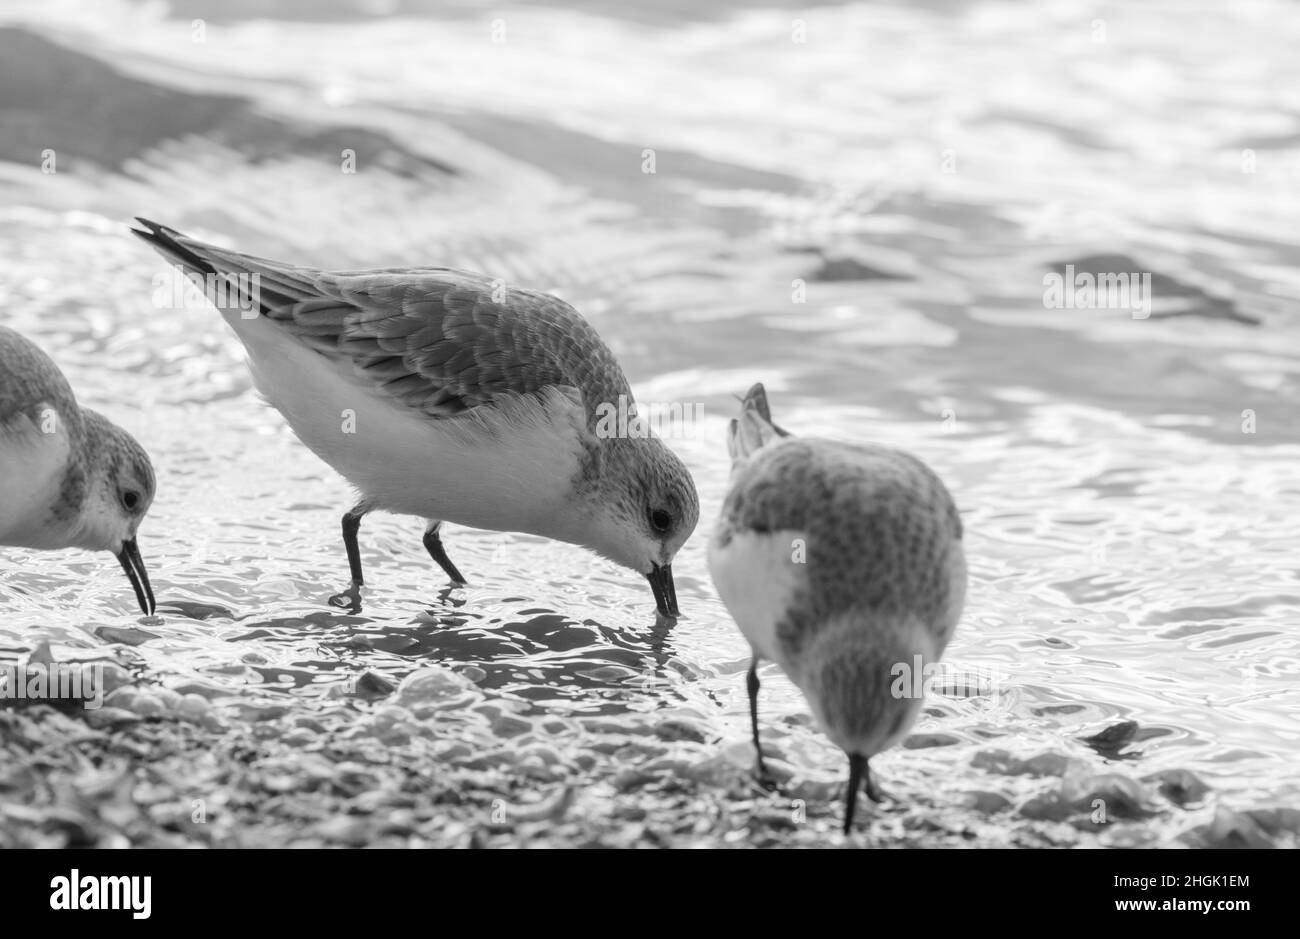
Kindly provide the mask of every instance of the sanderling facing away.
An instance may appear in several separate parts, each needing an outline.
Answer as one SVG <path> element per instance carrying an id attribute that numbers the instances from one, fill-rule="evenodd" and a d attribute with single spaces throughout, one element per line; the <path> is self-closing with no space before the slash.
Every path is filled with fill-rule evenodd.
<path id="1" fill-rule="evenodd" d="M 0 545 L 46 549 L 77 548 L 113 551 L 130 580 L 143 613 L 153 615 L 156 602 L 136 540 L 137 530 L 154 498 L 155 478 L 148 454 L 131 435 L 93 410 L 79 407 L 69 383 L 54 362 L 34 344 L 10 328 L 0 326 Z"/>
<path id="2" fill-rule="evenodd" d="M 306 445 L 359 489 L 359 500 L 341 521 L 353 586 L 331 600 L 359 610 L 363 580 L 357 538 L 361 517 L 376 509 L 426 518 L 424 546 L 453 582 L 465 582 L 443 548 L 438 529 L 444 520 L 476 528 L 536 534 L 586 547 L 649 578 L 660 614 L 679 615 L 670 563 L 697 523 L 698 501 L 691 475 L 677 456 L 657 437 L 597 434 L 597 409 L 632 393 L 611 349 L 572 307 L 551 295 L 507 286 L 482 275 L 438 267 L 328 273 L 219 249 L 144 219 L 136 233 L 202 286 L 246 347 L 255 384 Z"/>
<path id="3" fill-rule="evenodd" d="M 739 419 L 731 421 L 728 444 L 733 463 L 732 483 L 709 547 L 709 568 L 721 598 L 751 645 L 752 657 L 747 680 L 753 737 L 761 776 L 765 773 L 757 729 L 758 661 L 774 660 L 803 692 L 821 729 L 848 755 L 850 767 L 844 831 L 851 829 L 858 789 L 864 781 L 870 798 L 880 801 L 867 760 L 902 739 L 921 708 L 920 681 L 899 679 L 938 661 L 959 618 L 967 585 L 961 522 L 949 493 L 936 475 L 915 457 L 885 447 L 796 438 L 773 423 L 762 384 L 747 392 Z"/>

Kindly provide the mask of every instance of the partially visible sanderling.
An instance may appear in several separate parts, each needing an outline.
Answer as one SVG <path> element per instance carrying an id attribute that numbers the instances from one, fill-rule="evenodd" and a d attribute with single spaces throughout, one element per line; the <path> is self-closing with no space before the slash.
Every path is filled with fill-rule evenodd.
<path id="1" fill-rule="evenodd" d="M 709 567 L 721 598 L 751 645 L 753 655 L 748 675 L 752 730 L 760 775 L 765 773 L 757 729 L 758 661 L 774 660 L 803 692 L 820 727 L 847 754 L 850 765 L 843 831 L 851 829 L 857 792 L 864 782 L 870 798 L 881 801 L 868 766 L 869 758 L 901 740 L 917 717 L 922 701 L 911 672 L 937 664 L 960 617 L 967 585 L 961 522 L 950 495 L 938 477 L 917 458 L 882 446 L 796 438 L 773 423 L 762 384 L 747 393 L 739 419 L 731 422 L 728 442 L 733 462 L 732 483 L 709 547 Z"/>
<path id="2" fill-rule="evenodd" d="M 69 384 L 55 363 L 39 348 L 14 330 L 0 326 L 0 544 L 41 549 L 81 548 L 114 552 L 131 582 L 141 609 L 148 616 L 155 612 L 155 598 L 136 542 L 137 530 L 154 499 L 155 479 L 150 459 L 138 442 L 128 433 L 93 410 L 80 407 Z"/>

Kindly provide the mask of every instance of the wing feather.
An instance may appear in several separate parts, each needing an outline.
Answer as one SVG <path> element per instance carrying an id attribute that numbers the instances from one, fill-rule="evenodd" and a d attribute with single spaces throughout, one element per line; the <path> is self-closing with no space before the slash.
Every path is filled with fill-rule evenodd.
<path id="1" fill-rule="evenodd" d="M 496 403 L 504 396 L 544 396 L 548 389 L 559 389 L 579 399 L 592 426 L 600 403 L 615 403 L 621 394 L 632 400 L 629 385 L 611 350 L 581 315 L 559 298 L 535 291 L 507 287 L 480 274 L 444 268 L 394 269 L 331 273 L 297 267 L 212 246 L 155 223 L 139 219 L 145 230 L 132 230 L 197 282 L 212 276 L 222 279 L 235 302 L 246 308 L 255 303 L 259 312 L 314 350 L 334 360 L 348 363 L 360 384 L 435 418 L 453 416 L 473 408 Z"/>

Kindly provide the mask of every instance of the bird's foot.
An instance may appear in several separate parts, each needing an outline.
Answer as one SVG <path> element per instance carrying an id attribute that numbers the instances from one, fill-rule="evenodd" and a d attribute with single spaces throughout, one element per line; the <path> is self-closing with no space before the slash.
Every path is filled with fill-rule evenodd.
<path id="1" fill-rule="evenodd" d="M 775 793 L 780 791 L 780 782 L 767 766 L 760 752 L 756 760 L 754 772 L 754 781 L 759 788 L 768 793 Z"/>
<path id="2" fill-rule="evenodd" d="M 446 607 L 460 607 L 464 606 L 466 601 L 463 597 L 456 596 L 456 592 L 464 585 L 452 583 L 445 586 L 438 592 L 437 597 L 439 606 Z"/>
<path id="3" fill-rule="evenodd" d="M 345 610 L 351 614 L 359 614 L 362 608 L 361 595 L 361 584 L 355 582 L 342 592 L 331 596 L 328 601 L 331 606 Z"/>

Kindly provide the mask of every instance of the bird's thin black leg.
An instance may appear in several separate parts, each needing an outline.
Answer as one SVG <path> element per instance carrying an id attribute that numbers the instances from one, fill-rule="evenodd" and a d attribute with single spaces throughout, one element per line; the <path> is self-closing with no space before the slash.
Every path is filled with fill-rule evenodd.
<path id="1" fill-rule="evenodd" d="M 331 597 L 329 602 L 334 606 L 346 608 L 353 613 L 360 613 L 360 589 L 364 584 L 358 541 L 358 534 L 361 520 L 370 509 L 364 503 L 359 503 L 342 516 L 342 533 L 350 570 L 351 583 L 348 589 Z"/>
<path id="2" fill-rule="evenodd" d="M 759 735 L 758 714 L 758 696 L 760 685 L 757 669 L 757 655 L 751 661 L 747 676 L 747 689 L 749 698 L 751 722 L 753 741 L 757 757 L 757 769 L 760 780 L 767 780 L 767 770 L 764 762 Z"/>
<path id="3" fill-rule="evenodd" d="M 359 552 L 358 537 L 360 522 L 366 511 L 359 504 L 342 517 L 342 533 L 350 569 L 351 578 L 353 586 L 363 586 L 364 582 Z"/>
<path id="4" fill-rule="evenodd" d="M 865 773 L 870 787 L 870 777 L 867 757 L 857 754 L 848 754 L 850 769 L 849 779 L 845 797 L 845 815 L 843 829 L 845 835 L 850 834 L 855 811 L 857 794 L 862 784 L 862 778 Z"/>
<path id="5" fill-rule="evenodd" d="M 430 520 L 423 537 L 423 544 L 430 555 L 456 585 L 464 585 L 466 581 L 446 553 L 439 534 L 441 521 Z"/>

